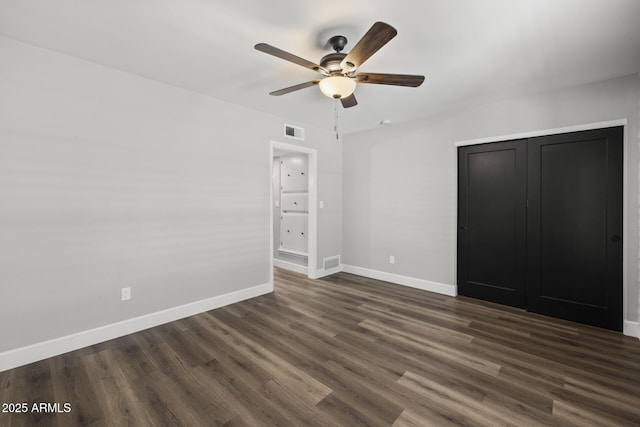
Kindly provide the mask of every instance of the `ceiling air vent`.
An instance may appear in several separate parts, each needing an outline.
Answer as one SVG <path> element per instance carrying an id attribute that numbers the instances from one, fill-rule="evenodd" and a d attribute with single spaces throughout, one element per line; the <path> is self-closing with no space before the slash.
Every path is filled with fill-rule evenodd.
<path id="1" fill-rule="evenodd" d="M 304 128 L 294 126 L 286 124 L 284 126 L 284 135 L 287 137 L 292 138 L 298 140 L 304 140 Z"/>

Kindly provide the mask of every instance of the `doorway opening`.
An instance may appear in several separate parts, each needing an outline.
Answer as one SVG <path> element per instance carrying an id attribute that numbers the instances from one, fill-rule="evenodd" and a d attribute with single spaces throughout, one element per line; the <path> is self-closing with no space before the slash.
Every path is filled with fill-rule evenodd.
<path id="1" fill-rule="evenodd" d="M 311 278 L 315 277 L 317 261 L 317 154 L 316 150 L 291 144 L 270 141 L 270 199 L 271 203 L 270 216 L 270 250 L 271 280 L 273 280 L 273 267 L 276 266 L 304 274 Z"/>

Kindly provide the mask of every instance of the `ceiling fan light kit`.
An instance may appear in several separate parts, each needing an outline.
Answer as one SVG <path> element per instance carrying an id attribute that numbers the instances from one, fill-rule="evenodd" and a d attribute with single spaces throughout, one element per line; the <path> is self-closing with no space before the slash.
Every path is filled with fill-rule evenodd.
<path id="1" fill-rule="evenodd" d="M 356 87 L 355 79 L 343 76 L 337 76 L 332 76 L 326 77 L 319 82 L 319 87 L 323 94 L 330 98 L 339 99 L 345 98 L 351 95 L 354 91 Z"/>
<path id="2" fill-rule="evenodd" d="M 376 22 L 358 42 L 348 54 L 342 53 L 347 43 L 347 39 L 343 36 L 335 36 L 330 38 L 329 43 L 336 52 L 324 56 L 318 64 L 312 62 L 265 43 L 259 43 L 255 45 L 255 49 L 294 63 L 318 72 L 325 77 L 320 80 L 314 80 L 271 92 L 270 95 L 278 96 L 312 86 L 318 85 L 322 93 L 330 98 L 340 99 L 343 107 L 348 108 L 358 105 L 354 93 L 357 83 L 393 85 L 397 86 L 416 87 L 420 86 L 424 80 L 425 76 L 417 75 L 366 73 L 356 73 L 356 71 L 366 60 L 397 35 L 397 31 L 391 25 L 381 22 Z"/>

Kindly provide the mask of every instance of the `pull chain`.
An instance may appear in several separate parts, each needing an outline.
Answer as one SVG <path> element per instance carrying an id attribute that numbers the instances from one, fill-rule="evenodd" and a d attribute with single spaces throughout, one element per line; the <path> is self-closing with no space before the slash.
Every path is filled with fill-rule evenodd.
<path id="1" fill-rule="evenodd" d="M 338 127 L 339 123 L 338 108 L 339 99 L 335 99 L 334 104 L 335 118 L 334 125 L 334 129 L 336 137 L 336 140 L 339 140 L 339 132 Z"/>

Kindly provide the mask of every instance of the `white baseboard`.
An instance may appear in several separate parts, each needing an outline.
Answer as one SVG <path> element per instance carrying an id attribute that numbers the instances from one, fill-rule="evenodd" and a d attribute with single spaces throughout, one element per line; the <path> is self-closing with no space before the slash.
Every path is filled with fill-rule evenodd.
<path id="1" fill-rule="evenodd" d="M 449 285 L 411 277 L 399 275 L 392 273 L 385 272 L 349 265 L 342 265 L 342 271 L 370 278 L 419 289 L 433 292 L 450 296 L 457 296 L 457 288 L 453 285 Z"/>
<path id="2" fill-rule="evenodd" d="M 624 335 L 634 337 L 636 337 L 640 339 L 640 322 L 624 321 L 623 330 Z"/>
<path id="3" fill-rule="evenodd" d="M 297 264 L 292 262 L 276 259 L 274 258 L 273 262 L 274 266 L 306 275 L 308 274 L 308 267 Z"/>
<path id="4" fill-rule="evenodd" d="M 0 372 L 92 345 L 197 314 L 262 295 L 273 292 L 273 283 L 268 283 L 175 307 L 81 332 L 0 353 Z"/>
<path id="5" fill-rule="evenodd" d="M 310 278 L 315 279 L 317 279 L 341 272 L 342 271 L 343 271 L 342 265 L 339 266 L 335 268 L 326 270 L 324 269 L 320 269 L 316 270 L 315 274 Z"/>
<path id="6" fill-rule="evenodd" d="M 274 266 L 296 272 L 301 274 L 308 275 L 309 278 L 313 279 L 317 279 L 333 274 L 337 273 L 342 271 L 342 266 L 337 267 L 333 269 L 328 270 L 320 269 L 314 271 L 309 274 L 308 267 L 302 266 L 291 262 L 280 260 L 273 258 Z"/>

